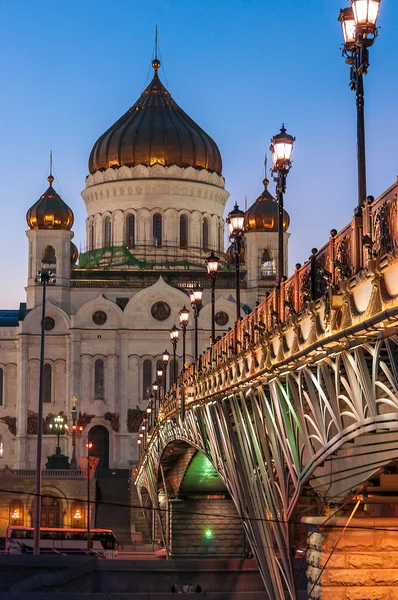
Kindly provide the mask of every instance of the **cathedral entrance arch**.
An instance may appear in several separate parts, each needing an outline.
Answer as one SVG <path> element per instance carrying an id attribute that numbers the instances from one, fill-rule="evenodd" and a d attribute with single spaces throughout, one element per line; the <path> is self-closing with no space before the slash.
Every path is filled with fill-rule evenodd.
<path id="1" fill-rule="evenodd" d="M 92 448 L 90 452 L 91 455 L 99 458 L 98 469 L 105 468 L 109 468 L 109 432 L 107 428 L 101 425 L 96 425 L 90 429 L 89 434 L 89 440 L 93 444 Z"/>
<path id="2" fill-rule="evenodd" d="M 41 527 L 58 528 L 62 526 L 61 519 L 61 502 L 59 498 L 47 496 L 43 496 L 41 503 Z"/>

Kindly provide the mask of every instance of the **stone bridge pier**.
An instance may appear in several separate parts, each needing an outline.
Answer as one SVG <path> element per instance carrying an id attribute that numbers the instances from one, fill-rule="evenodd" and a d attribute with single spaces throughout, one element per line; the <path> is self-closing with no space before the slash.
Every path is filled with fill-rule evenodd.
<path id="1" fill-rule="evenodd" d="M 139 489 L 142 506 L 148 510 L 147 519 L 153 519 L 152 527 L 156 540 L 165 546 L 170 557 L 219 557 L 245 557 L 249 551 L 240 517 L 225 485 L 209 460 L 202 452 L 182 441 L 167 445 L 162 453 L 157 473 L 157 501 L 155 496 L 152 511 L 152 502 L 148 503 L 149 492 L 145 486 Z"/>

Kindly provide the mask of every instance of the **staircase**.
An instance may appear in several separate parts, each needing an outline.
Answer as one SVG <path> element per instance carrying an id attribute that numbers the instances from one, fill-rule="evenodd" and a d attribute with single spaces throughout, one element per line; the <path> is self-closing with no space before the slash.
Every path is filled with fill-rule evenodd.
<path id="1" fill-rule="evenodd" d="M 97 469 L 96 476 L 96 515 L 95 522 L 97 528 L 112 529 L 117 539 L 120 544 L 131 544 L 130 505 L 129 478 L 131 472 L 127 469 Z"/>
<path id="2" fill-rule="evenodd" d="M 130 504 L 132 505 L 131 516 L 132 530 L 138 533 L 136 542 L 137 546 L 146 546 L 148 550 L 152 548 L 151 544 L 152 544 L 150 525 L 152 516 L 151 514 L 145 515 L 146 511 L 140 508 L 140 503 L 136 487 L 133 482 L 131 482 L 130 499 Z"/>

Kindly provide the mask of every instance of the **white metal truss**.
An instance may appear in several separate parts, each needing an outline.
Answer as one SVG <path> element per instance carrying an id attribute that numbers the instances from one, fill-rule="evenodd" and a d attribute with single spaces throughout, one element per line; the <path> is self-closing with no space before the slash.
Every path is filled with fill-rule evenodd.
<path id="1" fill-rule="evenodd" d="M 270 600 L 296 599 L 288 524 L 303 485 L 324 468 L 324 463 L 350 442 L 361 436 L 383 431 L 398 431 L 398 337 L 393 336 L 381 339 L 374 336 L 364 340 L 357 347 L 342 351 L 296 370 L 275 377 L 265 376 L 227 396 L 222 394 L 189 404 L 183 421 L 178 412 L 161 423 L 149 445 L 136 477 L 138 490 L 145 486 L 151 496 L 155 508 L 159 508 L 157 494 L 161 456 L 166 446 L 181 439 L 197 448 L 207 456 L 227 486 L 241 519 L 258 563 Z M 380 454 L 365 470 L 362 463 L 346 465 L 350 472 L 340 488 L 347 491 L 398 455 L 398 448 Z M 332 492 L 324 488 L 323 493 L 326 500 Z"/>

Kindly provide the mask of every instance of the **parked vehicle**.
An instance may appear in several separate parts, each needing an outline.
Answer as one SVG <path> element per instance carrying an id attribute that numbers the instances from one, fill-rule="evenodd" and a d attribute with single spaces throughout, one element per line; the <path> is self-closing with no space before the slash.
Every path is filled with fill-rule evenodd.
<path id="1" fill-rule="evenodd" d="M 112 530 L 98 529 L 92 529 L 90 532 L 90 552 L 87 548 L 87 531 L 82 529 L 64 528 L 41 528 L 40 533 L 40 547 L 42 553 L 75 554 L 93 553 L 101 557 L 112 559 L 116 558 L 118 553 L 118 543 Z M 11 525 L 7 527 L 5 546 L 5 551 L 10 554 L 33 553 L 34 533 L 34 529 L 27 527 Z"/>

